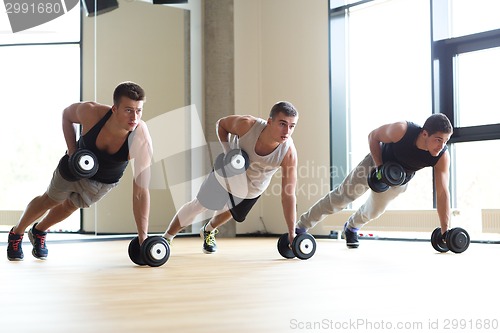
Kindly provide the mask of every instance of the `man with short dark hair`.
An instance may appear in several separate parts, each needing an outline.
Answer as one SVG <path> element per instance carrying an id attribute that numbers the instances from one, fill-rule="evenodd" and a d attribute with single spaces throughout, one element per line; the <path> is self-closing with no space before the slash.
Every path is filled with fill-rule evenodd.
<path id="1" fill-rule="evenodd" d="M 446 145 L 454 130 L 448 118 L 443 114 L 434 114 L 427 118 L 422 128 L 411 122 L 402 121 L 381 126 L 372 131 L 368 136 L 370 152 L 347 176 L 342 183 L 319 200 L 306 212 L 301 215 L 297 224 L 296 233 L 301 233 L 313 227 L 328 215 L 341 211 L 349 204 L 369 190 L 368 177 L 374 168 L 380 170 L 385 163 L 396 162 L 402 166 L 406 175 L 404 182 L 400 185 L 390 187 L 384 192 L 371 191 L 367 201 L 350 217 L 344 226 L 343 233 L 348 248 L 357 248 L 359 245 L 357 231 L 367 223 L 383 214 L 388 204 L 400 194 L 404 192 L 415 172 L 425 167 L 433 167 L 437 197 L 437 212 L 440 220 L 441 230 L 443 234 L 448 230 L 450 218 L 449 169 L 449 155 Z"/>
<path id="2" fill-rule="evenodd" d="M 152 144 L 147 125 L 141 120 L 145 95 L 144 90 L 138 85 L 132 82 L 123 82 L 115 88 L 113 96 L 113 107 L 93 102 L 82 102 L 73 104 L 64 109 L 62 117 L 63 134 L 67 145 L 67 151 L 60 162 L 45 193 L 34 198 L 28 205 L 16 226 L 10 230 L 8 237 L 7 258 L 12 261 L 23 260 L 22 239 L 26 228 L 43 216 L 40 222 L 34 224 L 27 234 L 33 246 L 32 256 L 43 260 L 47 258 L 46 234 L 50 227 L 64 220 L 79 208 L 86 208 L 98 201 L 117 185 L 123 175 L 129 160 L 134 159 L 133 204 L 133 213 L 137 227 L 140 244 L 147 238 L 148 221 L 150 206 L 149 185 L 150 173 L 149 168 L 152 156 Z M 89 178 L 78 178 L 72 173 L 68 159 L 81 149 L 87 149 L 95 155 L 97 170 L 95 174 Z M 77 142 L 76 124 L 81 124 L 81 136 Z"/>

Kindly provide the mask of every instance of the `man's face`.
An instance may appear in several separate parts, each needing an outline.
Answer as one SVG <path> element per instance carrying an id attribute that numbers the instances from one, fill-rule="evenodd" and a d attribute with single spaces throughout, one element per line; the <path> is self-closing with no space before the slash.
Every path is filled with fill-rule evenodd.
<path id="1" fill-rule="evenodd" d="M 121 97 L 119 104 L 113 106 L 113 110 L 118 120 L 120 125 L 125 129 L 129 131 L 133 131 L 137 126 L 142 116 L 142 112 L 144 101 L 136 101 L 131 99 L 127 97 Z"/>
<path id="2" fill-rule="evenodd" d="M 426 131 L 426 147 L 429 152 L 432 156 L 438 156 L 439 154 L 446 145 L 450 138 L 452 134 L 453 133 L 449 133 L 437 132 L 429 136 Z"/>
<path id="3" fill-rule="evenodd" d="M 298 117 L 290 117 L 280 112 L 273 118 L 268 118 L 268 123 L 272 129 L 271 133 L 272 133 L 273 138 L 276 142 L 283 143 L 291 136 L 295 128 L 296 124 L 298 120 Z"/>

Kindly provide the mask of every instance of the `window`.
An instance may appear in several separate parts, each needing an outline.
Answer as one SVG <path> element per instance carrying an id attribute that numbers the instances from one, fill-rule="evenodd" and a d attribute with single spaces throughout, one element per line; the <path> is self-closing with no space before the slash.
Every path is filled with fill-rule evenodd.
<path id="1" fill-rule="evenodd" d="M 332 131 L 337 131 L 339 126 L 346 126 L 344 143 L 349 147 L 346 160 L 348 170 L 352 169 L 369 151 L 367 138 L 370 131 L 383 124 L 399 121 L 411 121 L 421 125 L 432 111 L 431 80 L 431 45 L 429 41 L 430 32 L 429 3 L 421 0 L 412 0 L 394 1 L 374 1 L 364 5 L 350 8 L 346 17 L 347 45 L 341 45 L 347 52 L 346 95 L 342 97 L 346 99 L 346 108 L 340 99 L 332 100 L 332 112 L 347 113 L 347 118 L 345 124 L 334 121 Z M 391 208 L 398 209 L 410 208 L 415 209 L 432 208 L 432 172 L 425 170 L 414 179 L 407 192 L 391 204 Z M 356 208 L 365 202 L 363 197 L 354 202 L 352 208 Z M 344 144 L 337 139 L 331 145 L 335 147 Z M 344 19 L 337 16 L 333 20 Z"/>
<path id="2" fill-rule="evenodd" d="M 491 30 L 500 29 L 500 24 L 499 16 L 500 10 L 500 2 L 497 0 L 477 0 L 473 1 L 467 0 L 450 0 L 449 4 L 451 15 L 451 31 L 449 35 L 451 37 L 457 37 Z"/>
<path id="3" fill-rule="evenodd" d="M 70 104 L 80 100 L 80 6 L 76 6 L 72 10 L 56 19 L 28 30 L 12 33 L 5 11 L 1 11 L 0 28 L 4 33 L 0 34 L 0 72 L 2 76 L 0 83 L 0 93 L 2 97 L 2 110 L 5 122 L 0 135 L 3 156 L 0 168 L 3 178 L 0 184 L 0 210 L 4 214 L 1 223 L 0 230 L 9 230 L 17 221 L 20 214 L 32 198 L 43 193 L 47 187 L 59 159 L 64 155 L 66 148 L 61 126 L 61 114 L 63 109 Z M 80 215 L 76 213 L 57 227 L 72 232 L 80 230 Z"/>
<path id="4" fill-rule="evenodd" d="M 498 87 L 500 87 L 500 64 L 497 59 L 500 59 L 500 48 L 492 48 L 478 51 L 460 54 L 455 58 L 456 72 L 456 99 L 457 103 L 456 126 L 463 127 L 500 123 L 500 100 L 498 94 Z"/>
<path id="5" fill-rule="evenodd" d="M 456 187 L 455 194 L 456 207 L 459 212 L 455 223 L 467 229 L 469 233 L 473 237 L 477 237 L 484 232 L 490 232 L 483 230 L 485 225 L 491 223 L 495 225 L 493 221 L 498 220 L 498 212 L 500 208 L 500 193 L 495 175 L 500 166 L 500 161 L 495 154 L 500 148 L 500 140 L 488 140 L 484 141 L 462 142 L 454 144 L 454 169 Z M 481 237 L 490 239 L 495 238 L 491 235 Z M 483 216 L 490 216 L 483 219 Z"/>
<path id="6" fill-rule="evenodd" d="M 366 0 L 350 3 L 330 0 L 331 63 L 332 167 L 347 165 L 349 170 L 368 152 L 367 135 L 374 128 L 382 124 L 400 120 L 409 120 L 421 124 L 432 113 L 440 112 L 446 114 L 454 126 L 454 133 L 449 143 L 452 163 L 450 183 L 452 208 L 456 209 L 459 223 L 475 236 L 482 231 L 485 210 L 492 211 L 497 222 L 500 210 L 499 192 L 491 178 L 500 165 L 494 154 L 500 147 L 500 102 L 497 91 L 500 81 L 500 22 L 498 18 L 500 2 L 493 0 L 435 0 L 423 1 L 401 0 Z M 431 167 L 417 172 L 406 193 L 390 204 L 389 209 L 426 209 L 434 207 L 433 176 Z M 348 148 L 345 152 L 340 148 L 342 139 Z M 363 198 L 351 208 L 355 208 L 364 203 Z M 342 180 L 332 178 L 333 187 Z"/>

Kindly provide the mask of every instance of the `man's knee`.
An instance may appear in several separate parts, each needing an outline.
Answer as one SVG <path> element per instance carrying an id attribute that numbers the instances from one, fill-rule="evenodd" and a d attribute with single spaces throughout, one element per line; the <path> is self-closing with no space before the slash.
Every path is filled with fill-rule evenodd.
<path id="1" fill-rule="evenodd" d="M 63 200 L 62 204 L 61 204 L 64 209 L 68 211 L 76 211 L 78 208 L 69 198 L 64 201 Z"/>
<path id="2" fill-rule="evenodd" d="M 53 199 L 46 193 L 44 193 L 44 194 L 38 197 L 39 202 L 41 203 L 43 207 L 49 209 L 61 204 L 61 202 Z"/>

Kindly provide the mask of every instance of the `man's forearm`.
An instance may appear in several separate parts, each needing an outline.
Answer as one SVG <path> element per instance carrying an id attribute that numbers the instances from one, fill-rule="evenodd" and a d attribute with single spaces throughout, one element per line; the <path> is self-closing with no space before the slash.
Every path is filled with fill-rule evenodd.
<path id="1" fill-rule="evenodd" d="M 140 244 L 147 238 L 148 230 L 148 225 L 150 209 L 150 195 L 148 190 L 141 190 L 139 194 L 134 194 L 133 199 L 133 208 L 134 218 L 136 223 Z"/>

